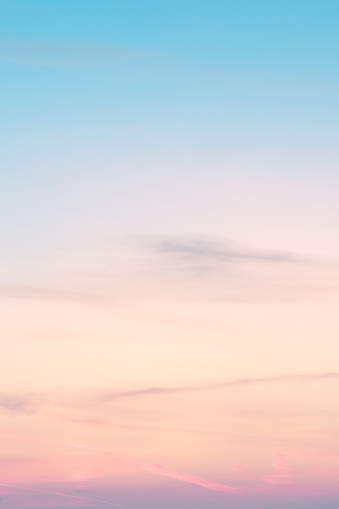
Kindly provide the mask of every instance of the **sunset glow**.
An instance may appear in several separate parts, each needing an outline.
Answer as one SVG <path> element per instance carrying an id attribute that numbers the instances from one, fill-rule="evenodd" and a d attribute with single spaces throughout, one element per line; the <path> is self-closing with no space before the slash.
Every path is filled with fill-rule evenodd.
<path id="1" fill-rule="evenodd" d="M 127 509 L 335 509 L 339 502 L 339 315 L 338 40 L 339 2 L 329 0 L 0 0 L 1 135 L 0 166 L 1 253 L 0 278 L 0 506 L 9 509 L 123 507 Z"/>

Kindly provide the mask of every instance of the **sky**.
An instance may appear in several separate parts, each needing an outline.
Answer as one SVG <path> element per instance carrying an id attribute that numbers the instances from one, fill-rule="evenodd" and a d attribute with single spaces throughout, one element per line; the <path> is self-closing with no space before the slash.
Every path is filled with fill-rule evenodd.
<path id="1" fill-rule="evenodd" d="M 0 506 L 9 509 L 124 507 L 128 509 L 335 509 L 339 502 L 339 409 L 337 404 L 339 383 L 339 280 L 338 193 L 339 3 L 331 0 L 0 0 L 0 219 L 1 225 L 0 248 Z"/>

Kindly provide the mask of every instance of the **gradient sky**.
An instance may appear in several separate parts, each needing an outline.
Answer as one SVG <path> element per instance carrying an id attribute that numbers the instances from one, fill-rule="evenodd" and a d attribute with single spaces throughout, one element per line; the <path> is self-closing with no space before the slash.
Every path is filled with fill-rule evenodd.
<path id="1" fill-rule="evenodd" d="M 101 509 L 111 503 L 131 509 L 335 509 L 339 502 L 339 317 L 339 172 L 338 127 L 339 69 L 339 2 L 331 0 L 0 0 L 0 218 L 1 222 L 0 309 L 0 506 L 7 509 L 72 508 Z"/>

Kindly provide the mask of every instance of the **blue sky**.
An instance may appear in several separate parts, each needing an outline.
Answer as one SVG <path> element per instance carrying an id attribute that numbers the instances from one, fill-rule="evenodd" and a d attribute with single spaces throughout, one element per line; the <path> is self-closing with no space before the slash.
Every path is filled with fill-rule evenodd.
<path id="1" fill-rule="evenodd" d="M 188 153 L 197 140 L 206 156 L 213 158 L 213 152 L 239 150 L 239 145 L 245 143 L 254 159 L 256 147 L 263 152 L 269 145 L 274 149 L 306 157 L 306 148 L 317 158 L 333 154 L 335 141 L 333 130 L 336 120 L 338 67 L 335 62 L 338 49 L 337 25 L 338 7 L 337 2 L 299 1 L 256 2 L 248 1 L 167 1 L 161 2 L 83 1 L 33 2 L 1 2 L 2 66 L 6 72 L 2 84 L 2 95 L 5 99 L 6 130 L 24 131 L 28 141 L 39 136 L 47 149 L 52 140 L 73 137 L 75 146 L 91 138 L 92 143 L 110 143 L 114 134 L 123 142 L 137 129 L 139 141 L 148 145 L 162 143 L 170 151 L 168 137 L 180 150 L 182 142 Z"/>
<path id="2" fill-rule="evenodd" d="M 242 219 L 249 216 L 270 235 L 260 234 L 256 242 L 265 246 L 316 252 L 339 251 L 333 239 L 338 209 L 334 191 L 337 185 L 338 49 L 337 23 L 339 8 L 336 1 L 228 1 L 182 0 L 178 1 L 62 0 L 57 2 L 12 0 L 0 2 L 0 62 L 2 73 L 0 92 L 3 100 L 1 124 L 3 147 L 1 155 L 2 205 L 8 230 L 19 228 L 24 236 L 32 236 L 38 244 L 63 241 L 56 236 L 69 228 L 70 236 L 86 227 L 80 223 L 101 223 L 101 237 L 110 238 L 115 235 L 152 233 L 217 234 L 255 244 L 252 225 Z M 265 228 L 265 216 L 272 216 L 277 223 L 286 215 L 285 232 L 275 233 L 276 227 Z M 320 223 L 319 236 L 313 235 L 315 221 Z M 236 193 L 239 205 L 231 205 Z M 21 209 L 26 221 L 20 224 Z M 266 211 L 262 206 L 266 200 L 269 204 Z M 329 204 L 324 210 L 322 199 Z M 91 218 L 91 206 L 96 217 Z"/>
<path id="3" fill-rule="evenodd" d="M 335 64 L 338 47 L 336 19 L 338 12 L 337 2 L 265 2 L 223 1 L 139 2 L 103 1 L 99 2 L 61 1 L 53 5 L 49 2 L 2 2 L 1 30 L 2 40 L 20 48 L 1 48 L 2 60 L 14 61 L 8 65 L 2 87 L 11 118 L 33 122 L 50 120 L 57 130 L 67 114 L 69 127 L 80 128 L 85 118 L 96 122 L 97 138 L 110 135 L 109 129 L 129 118 L 146 126 L 148 136 L 156 135 L 158 124 L 164 135 L 178 133 L 185 135 L 188 128 L 197 136 L 203 136 L 208 145 L 215 136 L 225 138 L 230 131 L 236 137 L 242 135 L 249 144 L 252 135 L 269 137 L 270 141 L 277 143 L 277 137 L 283 137 L 288 147 L 293 144 L 292 136 L 298 135 L 304 145 L 306 136 L 323 141 L 325 122 L 328 132 L 336 118 L 327 118 L 336 103 L 338 70 Z M 45 64 L 41 67 L 28 64 L 38 58 Z M 98 65 L 93 67 L 92 50 L 97 54 Z M 314 118 L 318 120 L 318 130 L 308 122 Z M 116 57 L 114 53 L 120 47 L 123 55 Z"/>
<path id="4" fill-rule="evenodd" d="M 271 247 L 319 252 L 339 249 L 333 239 L 337 209 L 332 189 L 337 186 L 338 48 L 337 24 L 339 9 L 336 1 L 228 1 L 182 0 L 178 1 L 62 0 L 57 2 L 2 0 L 0 4 L 0 49 L 2 113 L 1 126 L 3 145 L 1 156 L 2 206 L 6 220 L 5 228 L 36 239 L 36 245 L 61 240 L 56 232 L 71 229 L 69 236 L 86 227 L 80 223 L 100 222 L 102 239 L 116 235 L 169 232 L 222 235 L 253 244 L 252 224 L 237 224 L 250 214 L 256 222 L 264 227 L 265 215 L 276 216 L 275 221 L 287 214 L 286 231 L 276 235 L 270 228 Z M 315 219 L 323 225 L 321 235 L 328 235 L 321 243 L 312 234 Z M 269 202 L 270 212 L 262 210 L 251 194 Z M 309 225 L 296 219 L 302 208 L 310 219 Z M 230 205 L 236 193 L 246 210 Z M 318 191 L 328 204 L 328 211 L 316 199 Z M 260 244 L 269 244 L 264 233 L 256 240 Z M 300 228 L 306 230 L 304 245 L 300 240 Z M 223 215 L 233 224 L 224 225 Z M 200 195 L 206 185 L 206 198 Z M 91 206 L 96 216 L 91 220 Z"/>

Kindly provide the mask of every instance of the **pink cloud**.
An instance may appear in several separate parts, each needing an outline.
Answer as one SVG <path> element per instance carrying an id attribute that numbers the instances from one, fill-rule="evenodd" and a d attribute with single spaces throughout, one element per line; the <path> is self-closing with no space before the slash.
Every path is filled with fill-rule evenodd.
<path id="1" fill-rule="evenodd" d="M 291 478 L 291 474 L 290 473 L 287 459 L 285 455 L 279 454 L 276 458 L 273 466 L 274 472 L 270 475 L 265 478 L 265 481 L 269 484 L 279 484 L 281 485 L 294 484 L 294 482 Z"/>
<path id="2" fill-rule="evenodd" d="M 153 474 L 169 477 L 185 482 L 195 484 L 207 489 L 214 491 L 219 491 L 227 493 L 233 493 L 237 494 L 242 493 L 242 490 L 234 487 L 210 481 L 200 477 L 192 475 L 179 473 L 169 470 L 157 465 L 145 463 L 143 466 L 143 470 Z"/>

